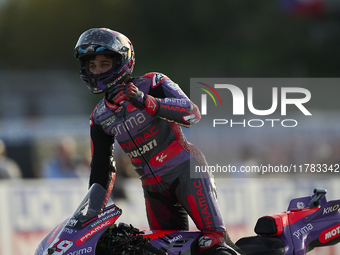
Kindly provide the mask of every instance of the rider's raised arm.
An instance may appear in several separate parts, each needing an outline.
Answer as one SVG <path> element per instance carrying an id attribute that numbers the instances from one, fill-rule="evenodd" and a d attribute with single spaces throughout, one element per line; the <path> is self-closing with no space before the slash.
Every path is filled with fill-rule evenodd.
<path id="1" fill-rule="evenodd" d="M 162 74 L 158 73 L 149 73 L 143 76 L 151 79 L 151 86 L 148 95 L 152 97 L 147 97 L 145 102 L 147 108 L 148 104 L 155 104 L 156 108 L 154 114 L 171 122 L 175 122 L 183 126 L 187 127 L 191 125 L 195 124 L 200 120 L 201 116 L 198 108 L 188 97 L 182 90 L 179 86 L 166 76 Z"/>

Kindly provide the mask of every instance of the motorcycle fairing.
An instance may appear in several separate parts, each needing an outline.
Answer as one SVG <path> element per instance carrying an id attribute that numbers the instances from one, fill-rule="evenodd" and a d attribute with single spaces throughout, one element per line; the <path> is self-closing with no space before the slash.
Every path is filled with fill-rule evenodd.
<path id="1" fill-rule="evenodd" d="M 157 248 L 161 249 L 165 251 L 170 255 L 181 254 L 186 255 L 195 254 L 199 254 L 197 241 L 199 237 L 202 233 L 199 231 L 189 231 L 167 230 L 159 230 L 155 231 L 146 231 L 143 236 L 144 238 L 151 237 L 151 244 Z"/>
<path id="2" fill-rule="evenodd" d="M 35 255 L 46 255 L 51 254 L 55 255 L 72 254 L 78 254 L 94 255 L 96 245 L 102 233 L 108 229 L 119 218 L 123 211 L 114 204 L 102 210 L 101 207 L 106 195 L 105 189 L 99 184 L 92 185 L 72 216 L 61 223 L 43 240 L 36 250 Z"/>

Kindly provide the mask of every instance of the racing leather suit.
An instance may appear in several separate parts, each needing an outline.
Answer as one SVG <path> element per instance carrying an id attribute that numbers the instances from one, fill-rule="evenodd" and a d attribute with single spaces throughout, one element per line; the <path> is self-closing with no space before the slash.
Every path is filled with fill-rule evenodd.
<path id="1" fill-rule="evenodd" d="M 97 182 L 107 189 L 112 185 L 110 167 L 111 146 L 116 139 L 124 151 L 129 157 L 142 183 L 150 229 L 176 229 L 187 230 L 189 226 L 187 216 L 189 214 L 200 231 L 217 231 L 226 232 L 224 224 L 218 207 L 213 179 L 206 173 L 202 173 L 199 178 L 190 179 L 190 170 L 196 165 L 205 166 L 206 162 L 203 154 L 193 145 L 187 141 L 180 126 L 188 127 L 200 121 L 200 114 L 198 109 L 183 92 L 180 87 L 163 74 L 157 73 L 148 73 L 141 77 L 129 80 L 142 92 L 158 99 L 153 101 L 156 112 L 152 115 L 131 105 L 127 100 L 121 102 L 118 108 L 104 98 L 96 106 L 91 116 L 91 148 L 92 155 L 90 185 Z"/>

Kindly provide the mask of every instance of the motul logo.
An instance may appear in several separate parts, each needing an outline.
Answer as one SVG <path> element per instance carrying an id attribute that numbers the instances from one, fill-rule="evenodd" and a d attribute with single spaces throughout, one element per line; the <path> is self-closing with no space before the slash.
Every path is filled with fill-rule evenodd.
<path id="1" fill-rule="evenodd" d="M 338 224 L 324 231 L 320 234 L 319 240 L 321 243 L 325 243 L 330 241 L 334 239 L 335 238 L 340 236 L 340 224 Z"/>

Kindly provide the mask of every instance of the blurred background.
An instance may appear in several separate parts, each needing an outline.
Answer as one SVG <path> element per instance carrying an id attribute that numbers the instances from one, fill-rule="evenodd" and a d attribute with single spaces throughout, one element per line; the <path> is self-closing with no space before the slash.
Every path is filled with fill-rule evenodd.
<path id="1" fill-rule="evenodd" d="M 41 206 L 41 211 L 29 212 L 28 199 L 37 198 L 41 192 L 45 194 L 55 193 L 47 179 L 78 178 L 80 189 L 67 187 L 72 194 L 81 194 L 86 188 L 89 171 L 89 116 L 101 96 L 92 95 L 79 78 L 79 63 L 73 56 L 73 49 L 81 33 L 92 27 L 107 27 L 125 34 L 133 43 L 136 55 L 135 77 L 153 71 L 164 73 L 181 86 L 185 93 L 189 94 L 190 77 L 306 77 L 337 78 L 340 73 L 340 1 L 334 0 L 201 1 L 184 1 L 91 0 L 0 0 L 0 141 L 1 164 L 12 170 L 0 170 L 0 203 L 7 203 L 8 212 L 0 211 L 6 220 L 13 210 L 11 196 L 22 202 L 15 210 L 23 220 L 6 226 L 0 234 L 0 254 L 19 254 L 18 250 L 23 254 L 33 254 L 24 249 L 27 245 L 36 246 L 49 229 L 69 212 L 62 213 L 56 217 L 52 212 L 53 205 Z M 310 106 L 325 114 L 339 113 L 338 94 L 340 87 L 334 87 L 326 95 L 323 87 L 313 87 L 312 95 L 325 95 L 310 102 Z M 136 176 L 117 147 L 118 160 L 121 178 L 127 181 L 126 186 L 116 187 L 116 197 L 131 206 L 131 192 L 126 195 L 126 187 L 131 187 Z M 328 134 L 317 151 L 338 161 L 339 145 L 324 143 L 325 139 L 331 142 L 338 124 L 336 119 L 332 130 L 317 130 Z M 241 161 L 248 157 L 248 152 L 243 143 L 234 145 L 240 150 L 235 155 Z M 3 239 L 9 232 L 23 243 L 14 248 Z M 282 152 L 282 146 L 270 144 L 280 151 L 267 162 L 277 162 L 276 155 L 291 151 L 288 144 Z M 293 186 L 290 190 L 309 191 L 314 183 Z M 249 224 L 244 218 L 237 220 L 227 217 L 226 223 Z M 39 224 L 39 217 L 43 214 L 52 213 L 46 220 L 46 224 Z M 60 201 L 70 195 L 60 190 Z M 140 218 L 144 217 L 143 204 L 139 204 Z M 51 203 L 48 198 L 43 203 Z"/>
<path id="2" fill-rule="evenodd" d="M 340 40 L 340 2 L 328 0 L 297 1 L 292 0 L 243 2 L 235 1 L 183 1 L 179 3 L 152 1 L 117 1 L 99 0 L 95 2 L 86 0 L 74 1 L 2 0 L 0 7 L 0 136 L 6 143 L 8 155 L 18 161 L 25 178 L 41 177 L 41 153 L 48 153 L 49 149 L 41 146 L 50 146 L 54 140 L 59 140 L 59 136 L 68 135 L 83 143 L 88 137 L 88 118 L 97 102 L 101 99 L 101 95 L 91 95 L 79 77 L 79 63 L 73 56 L 73 49 L 81 33 L 90 28 L 97 27 L 108 27 L 127 35 L 133 43 L 136 53 L 135 77 L 151 71 L 163 72 L 180 85 L 188 95 L 190 77 L 339 77 L 340 52 L 338 48 Z M 338 109 L 337 100 L 324 100 L 326 110 Z M 314 94 L 325 91 L 320 86 Z M 332 96 L 336 96 L 338 91 L 333 91 Z"/>

